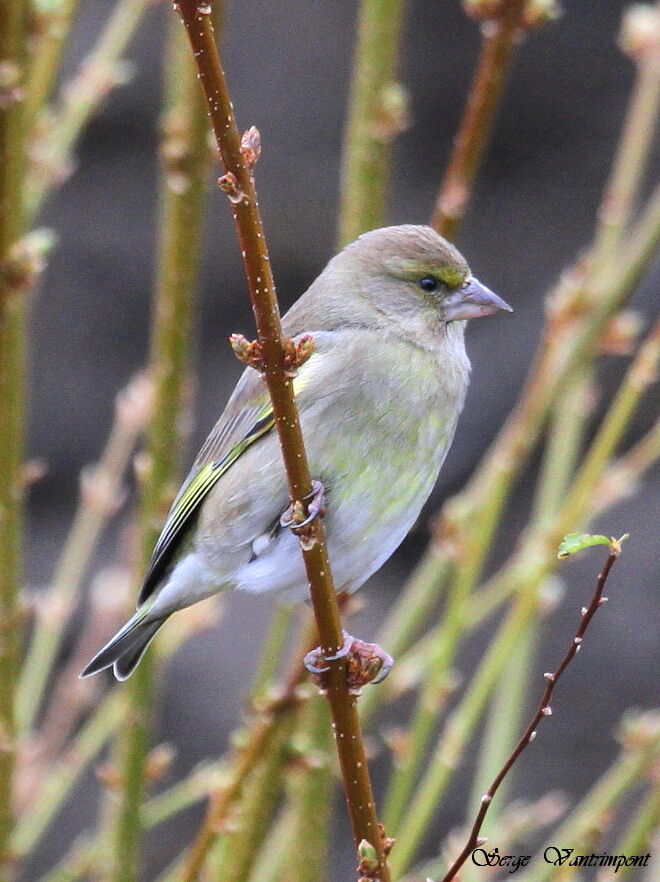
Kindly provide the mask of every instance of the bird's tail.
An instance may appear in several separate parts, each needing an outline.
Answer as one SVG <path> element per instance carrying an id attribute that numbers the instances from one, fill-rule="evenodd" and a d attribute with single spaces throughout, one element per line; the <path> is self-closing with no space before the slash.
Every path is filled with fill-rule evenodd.
<path id="1" fill-rule="evenodd" d="M 157 619 L 145 620 L 149 610 L 148 606 L 140 608 L 134 615 L 100 651 L 89 663 L 81 673 L 81 678 L 92 675 L 113 666 L 116 679 L 123 682 L 131 675 L 157 631 L 166 620 L 167 616 Z"/>

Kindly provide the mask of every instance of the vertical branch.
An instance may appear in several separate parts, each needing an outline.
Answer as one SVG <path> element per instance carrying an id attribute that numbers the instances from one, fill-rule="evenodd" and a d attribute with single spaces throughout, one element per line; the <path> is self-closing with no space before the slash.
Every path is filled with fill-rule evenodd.
<path id="1" fill-rule="evenodd" d="M 169 38 L 165 72 L 166 90 L 162 159 L 161 210 L 157 281 L 155 290 L 150 370 L 154 384 L 153 420 L 148 434 L 146 463 L 143 476 L 140 518 L 142 533 L 142 564 L 147 563 L 156 540 L 159 527 L 173 497 L 179 468 L 181 415 L 188 367 L 192 299 L 196 283 L 206 176 L 208 172 L 207 120 L 203 103 L 198 93 L 196 77 L 183 37 L 173 24 Z M 122 738 L 120 765 L 121 786 L 119 804 L 114 820 L 113 882 L 128 882 L 135 878 L 142 830 L 140 811 L 145 783 L 145 766 L 149 742 L 149 722 L 152 694 L 152 661 L 148 656 L 137 669 L 129 683 L 129 722 Z"/>
<path id="2" fill-rule="evenodd" d="M 212 4 L 190 0 L 180 0 L 177 5 L 194 54 L 225 173 L 219 182 L 231 201 L 251 301 L 256 322 L 265 380 L 269 391 L 292 501 L 306 512 L 304 500 L 312 492 L 311 478 L 291 382 L 285 375 L 281 327 L 274 283 L 262 225 L 251 167 L 256 159 L 253 131 L 251 144 L 246 143 L 244 154 L 215 40 L 210 16 Z M 311 522 L 306 540 L 301 547 L 323 654 L 328 658 L 328 672 L 324 684 L 332 713 L 340 762 L 356 845 L 363 840 L 371 843 L 376 855 L 374 872 L 382 882 L 390 882 L 382 837 L 378 827 L 371 784 L 354 696 L 348 692 L 346 657 L 337 656 L 344 643 L 338 606 L 331 575 L 322 523 L 318 517 Z"/>
<path id="3" fill-rule="evenodd" d="M 360 6 L 357 39 L 354 57 L 352 82 L 344 143 L 340 201 L 339 242 L 342 247 L 365 231 L 384 225 L 389 177 L 391 141 L 406 125 L 406 94 L 396 78 L 404 0 L 362 0 Z"/>
<path id="4" fill-rule="evenodd" d="M 465 213 L 477 172 L 485 151 L 500 102 L 507 75 L 513 60 L 516 44 L 526 29 L 558 15 L 552 3 L 541 13 L 535 13 L 529 0 L 501 0 L 497 3 L 465 2 L 466 12 L 482 21 L 483 37 L 481 51 L 462 120 L 454 143 L 454 147 L 437 196 L 430 224 L 443 236 L 453 240 Z"/>
<path id="5" fill-rule="evenodd" d="M 78 0 L 61 0 L 35 16 L 38 35 L 34 41 L 27 85 L 26 107 L 27 125 L 31 125 L 37 113 L 45 107 L 50 98 L 60 65 L 61 60 L 70 32 L 72 23 L 77 10 Z"/>
<path id="6" fill-rule="evenodd" d="M 25 368 L 25 292 L 29 282 L 16 260 L 15 248 L 23 232 L 22 184 L 24 173 L 24 89 L 28 2 L 0 3 L 0 400 L 2 408 L 0 423 L 0 868 L 9 860 L 8 843 L 13 824 L 12 797 L 15 756 L 15 734 L 14 700 L 19 648 L 20 618 L 18 601 L 20 587 L 23 484 L 23 447 Z"/>
<path id="7" fill-rule="evenodd" d="M 246 785 L 240 807 L 235 819 L 234 830 L 220 842 L 216 876 L 217 882 L 246 882 L 265 838 L 270 820 L 280 796 L 287 755 L 290 750 L 289 740 L 297 717 L 293 713 L 282 718 L 282 723 L 265 752 L 261 756 Z"/>

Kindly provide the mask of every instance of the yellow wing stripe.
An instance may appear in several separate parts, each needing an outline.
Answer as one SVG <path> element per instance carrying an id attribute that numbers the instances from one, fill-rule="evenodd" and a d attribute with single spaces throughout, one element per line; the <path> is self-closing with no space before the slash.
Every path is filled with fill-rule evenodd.
<path id="1" fill-rule="evenodd" d="M 200 469 L 177 501 L 169 516 L 157 543 L 151 560 L 139 598 L 139 603 L 143 603 L 150 594 L 153 587 L 157 584 L 170 561 L 179 539 L 188 523 L 209 491 L 251 444 L 270 430 L 274 424 L 274 420 L 269 402 L 260 413 L 260 417 L 245 438 L 235 444 L 222 460 L 209 463 Z"/>

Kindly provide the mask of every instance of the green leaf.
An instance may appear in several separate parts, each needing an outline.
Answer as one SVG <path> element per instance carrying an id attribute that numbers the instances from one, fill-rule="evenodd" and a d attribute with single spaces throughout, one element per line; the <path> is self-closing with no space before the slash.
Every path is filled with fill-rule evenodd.
<path id="1" fill-rule="evenodd" d="M 560 560 L 589 547 L 599 545 L 603 545 L 612 546 L 612 540 L 604 535 L 583 533 L 572 533 L 565 536 L 559 546 L 557 556 Z"/>

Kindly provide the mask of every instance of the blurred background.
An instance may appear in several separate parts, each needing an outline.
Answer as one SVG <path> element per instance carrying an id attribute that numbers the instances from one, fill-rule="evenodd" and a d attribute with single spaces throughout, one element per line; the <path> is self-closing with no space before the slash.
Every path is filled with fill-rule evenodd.
<path id="1" fill-rule="evenodd" d="M 465 483 L 517 396 L 538 341 L 545 292 L 588 242 L 632 82 L 633 66 L 617 49 L 616 38 L 624 3 L 613 0 L 592 4 L 564 0 L 564 18 L 528 37 L 517 58 L 474 199 L 458 241 L 474 272 L 515 307 L 514 315 L 472 323 L 467 336 L 474 377 L 454 445 L 424 517 L 393 559 L 362 590 L 366 606 L 351 629 L 367 641 L 426 543 L 428 516 Z M 47 583 L 75 505 L 80 468 L 97 457 L 109 430 L 115 393 L 145 361 L 154 268 L 159 94 L 165 17 L 172 15 L 170 4 L 157 3 L 128 53 L 136 69 L 132 82 L 114 92 L 83 138 L 74 176 L 47 206 L 40 223 L 55 229 L 60 239 L 33 305 L 29 454 L 47 460 L 48 474 L 32 489 L 26 575 L 33 588 Z M 355 3 L 227 1 L 224 59 L 240 127 L 259 126 L 264 146 L 256 179 L 282 308 L 289 306 L 325 265 L 335 248 L 340 152 L 355 23 Z M 632 535 L 610 588 L 611 603 L 592 629 L 588 647 L 557 693 L 555 717 L 542 729 L 543 750 L 526 753 L 515 775 L 514 794 L 534 797 L 557 787 L 576 799 L 616 755 L 613 727 L 627 706 L 650 707 L 660 700 L 660 554 L 660 471 L 654 470 L 639 493 L 593 526 L 598 532 Z M 408 9 L 400 78 L 411 94 L 411 127 L 396 141 L 390 223 L 427 222 L 465 98 L 479 46 L 479 30 L 455 1 L 411 0 Z M 233 596 L 218 627 L 188 643 L 171 660 L 160 690 L 156 737 L 177 747 L 172 778 L 223 750 L 238 719 L 244 694 L 256 656 L 270 608 L 268 599 Z M 196 333 L 194 426 L 185 459 L 187 466 L 220 412 L 241 371 L 226 341 L 232 331 L 252 335 L 253 328 L 230 213 L 221 194 L 212 192 L 208 211 Z M 597 552 L 562 567 L 566 597 L 547 625 L 538 653 L 540 673 L 559 656 L 593 582 Z M 57 820 L 27 874 L 42 872 L 81 829 L 96 805 L 99 784 L 90 773 Z M 181 847 L 198 816 L 192 811 L 149 842 L 146 875 L 151 878 Z M 102 0 L 84 0 L 69 52 L 68 72 L 75 70 L 91 45 L 107 10 Z M 660 268 L 656 265 L 631 302 L 647 321 L 658 313 Z M 529 505 L 523 477 L 507 519 L 501 554 L 512 547 Z M 131 514 L 125 509 L 107 533 L 91 572 L 116 557 L 118 535 Z M 462 795 L 456 787 L 427 849 L 462 818 Z M 628 360 L 609 357 L 598 377 L 604 403 Z M 337 880 L 352 871 L 354 858 L 341 811 L 336 813 L 345 850 L 336 855 Z M 629 435 L 631 442 L 658 417 L 657 386 Z M 487 634 L 467 644 L 477 652 Z M 458 660 L 469 671 L 469 652 Z"/>

